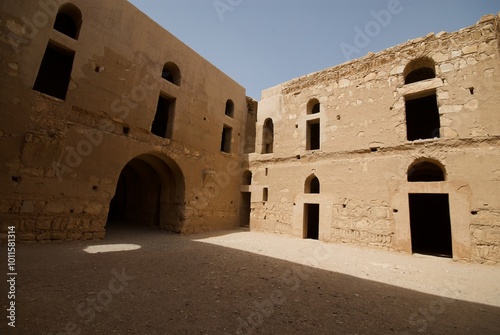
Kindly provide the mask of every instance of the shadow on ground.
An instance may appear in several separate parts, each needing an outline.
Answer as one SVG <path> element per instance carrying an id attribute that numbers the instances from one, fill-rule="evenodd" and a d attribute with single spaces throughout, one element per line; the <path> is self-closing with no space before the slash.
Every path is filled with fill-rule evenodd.
<path id="1" fill-rule="evenodd" d="M 351 334 L 500 334 L 500 308 L 443 298 L 258 255 L 195 241 L 186 237 L 155 230 L 135 228 L 125 231 L 111 230 L 106 241 L 18 245 L 17 254 L 18 275 L 16 301 L 17 310 L 16 329 L 7 327 L 5 300 L 2 296 L 2 334 L 107 334 Z M 83 251 L 88 245 L 127 243 L 141 246 L 139 250 L 91 254 Z M 1 292 L 7 292 L 6 282 L 2 279 Z M 3 244 L 2 255 L 7 254 Z"/>

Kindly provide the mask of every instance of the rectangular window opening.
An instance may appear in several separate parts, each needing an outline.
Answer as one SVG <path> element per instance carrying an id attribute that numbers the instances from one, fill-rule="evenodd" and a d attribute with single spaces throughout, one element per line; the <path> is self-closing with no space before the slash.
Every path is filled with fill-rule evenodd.
<path id="1" fill-rule="evenodd" d="M 33 88 L 33 90 L 43 93 L 62 100 L 66 100 L 67 91 L 69 86 L 74 59 L 75 52 L 57 45 L 53 42 L 49 41 L 38 72 Z"/>
<path id="2" fill-rule="evenodd" d="M 263 202 L 267 202 L 268 201 L 269 193 L 267 186 L 266 188 L 263 188 Z"/>
<path id="3" fill-rule="evenodd" d="M 221 146 L 221 152 L 230 153 L 231 151 L 232 132 L 232 128 L 226 125 L 224 125 L 222 133 Z"/>
<path id="4" fill-rule="evenodd" d="M 440 138 L 440 121 L 439 110 L 437 102 L 437 97 L 435 93 L 427 96 L 409 100 L 406 100 L 406 115 L 407 139 L 410 141 L 425 139 Z"/>
<path id="5" fill-rule="evenodd" d="M 158 101 L 155 117 L 152 124 L 151 131 L 154 135 L 159 136 L 165 138 L 172 138 L 172 130 L 173 116 L 175 103 L 175 99 L 160 94 Z"/>
<path id="6" fill-rule="evenodd" d="M 308 122 L 307 125 L 307 145 L 306 149 L 309 150 L 316 150 L 320 149 L 320 122 L 318 118 L 317 120 L 313 120 Z"/>

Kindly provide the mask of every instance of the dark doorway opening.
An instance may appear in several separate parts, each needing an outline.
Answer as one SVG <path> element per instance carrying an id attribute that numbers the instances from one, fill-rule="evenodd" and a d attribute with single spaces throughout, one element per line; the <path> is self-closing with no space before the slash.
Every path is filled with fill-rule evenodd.
<path id="1" fill-rule="evenodd" d="M 308 122 L 307 127 L 307 150 L 316 150 L 320 149 L 320 125 L 319 120 L 315 120 L 311 122 Z"/>
<path id="2" fill-rule="evenodd" d="M 409 194 L 410 224 L 411 232 L 412 252 L 429 255 L 452 258 L 452 247 L 451 224 L 449 204 L 449 194 Z"/>
<path id="3" fill-rule="evenodd" d="M 251 204 L 251 193 L 249 192 L 241 192 L 240 213 L 240 226 L 243 227 L 249 227 L 250 222 Z"/>
<path id="4" fill-rule="evenodd" d="M 106 228 L 118 228 L 136 226 L 143 226 L 159 228 L 179 233 L 183 223 L 184 189 L 184 181 L 182 173 L 176 164 L 167 157 L 161 158 L 153 154 L 144 154 L 133 159 L 123 168 L 118 179 L 115 193 L 110 203 Z"/>
<path id="5" fill-rule="evenodd" d="M 319 212 L 320 204 L 305 204 L 304 206 L 305 234 L 305 238 L 310 239 L 319 239 Z"/>
<path id="6" fill-rule="evenodd" d="M 406 101 L 406 116 L 407 138 L 410 141 L 422 139 L 440 138 L 440 120 L 436 94 L 431 94 L 433 95 Z"/>
<path id="7" fill-rule="evenodd" d="M 67 92 L 71 76 L 72 68 L 75 54 L 74 51 L 69 50 L 59 47 L 52 43 L 48 43 L 47 47 L 34 84 L 33 89 L 42 93 L 64 100 L 66 99 Z"/>
<path id="8" fill-rule="evenodd" d="M 148 226 L 159 227 L 160 213 L 160 207 L 161 185 L 159 177 L 155 170 L 145 162 L 135 159 L 125 166 L 120 175 L 115 194 L 111 201 L 108 216 L 108 223 L 112 224 L 117 223 L 137 223 L 141 225 Z"/>

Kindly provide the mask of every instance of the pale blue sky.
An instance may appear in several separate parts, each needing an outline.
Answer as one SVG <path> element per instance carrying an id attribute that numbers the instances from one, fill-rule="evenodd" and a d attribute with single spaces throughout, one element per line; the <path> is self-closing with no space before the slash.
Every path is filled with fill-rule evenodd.
<path id="1" fill-rule="evenodd" d="M 453 31 L 475 24 L 483 14 L 500 12 L 500 1 L 496 0 L 128 0 L 133 4 L 205 58 L 247 89 L 247 95 L 259 100 L 262 90 L 305 74 L 324 69 L 364 55 L 370 51 L 376 52 L 414 38 L 426 35 L 430 32 Z M 359 31 L 369 34 L 361 37 Z"/>

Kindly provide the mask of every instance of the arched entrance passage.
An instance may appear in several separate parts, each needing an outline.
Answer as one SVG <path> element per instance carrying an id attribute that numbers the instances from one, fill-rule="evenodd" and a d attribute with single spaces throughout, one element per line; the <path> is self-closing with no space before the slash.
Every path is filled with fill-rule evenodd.
<path id="1" fill-rule="evenodd" d="M 143 154 L 129 161 L 123 169 L 118 179 L 115 195 L 111 200 L 108 217 L 108 224 L 115 224 L 132 223 L 174 231 L 180 231 L 181 227 L 182 207 L 184 200 L 184 180 L 181 170 L 173 160 L 165 156 L 153 154 Z"/>

